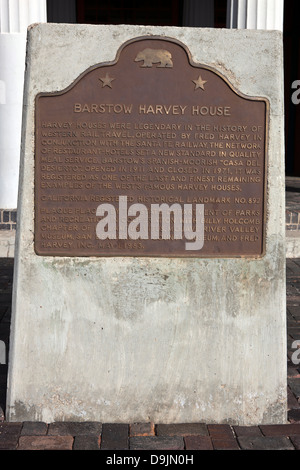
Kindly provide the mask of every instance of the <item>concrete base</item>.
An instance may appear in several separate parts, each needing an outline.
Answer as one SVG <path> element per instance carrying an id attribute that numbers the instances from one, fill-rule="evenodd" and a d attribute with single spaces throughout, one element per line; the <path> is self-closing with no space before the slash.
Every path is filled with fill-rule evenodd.
<path id="1" fill-rule="evenodd" d="M 11 421 L 54 421 L 151 422 L 162 423 L 201 422 L 249 425 L 286 422 L 285 236 L 283 114 L 283 81 L 282 38 L 279 32 L 161 27 L 68 25 L 34 25 L 29 31 L 26 82 L 18 226 L 16 247 L 7 407 L 7 418 Z M 160 35 L 175 38 L 188 46 L 194 61 L 212 66 L 225 75 L 240 92 L 252 96 L 266 97 L 270 102 L 269 143 L 266 225 L 266 254 L 262 259 L 66 258 L 37 256 L 34 251 L 34 100 L 37 93 L 65 89 L 88 67 L 98 63 L 114 60 L 118 49 L 126 40 L 146 35 Z"/>

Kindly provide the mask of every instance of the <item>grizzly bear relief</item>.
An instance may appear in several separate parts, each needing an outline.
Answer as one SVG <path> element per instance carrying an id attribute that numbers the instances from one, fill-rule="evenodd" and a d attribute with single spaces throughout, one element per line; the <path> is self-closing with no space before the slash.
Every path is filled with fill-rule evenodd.
<path id="1" fill-rule="evenodd" d="M 136 63 L 138 61 L 144 61 L 144 63 L 140 66 L 143 67 L 152 67 L 153 64 L 155 64 L 159 63 L 158 67 L 173 67 L 172 57 L 170 52 L 166 50 L 160 49 L 155 49 L 147 48 L 142 51 L 138 53 L 135 59 Z"/>

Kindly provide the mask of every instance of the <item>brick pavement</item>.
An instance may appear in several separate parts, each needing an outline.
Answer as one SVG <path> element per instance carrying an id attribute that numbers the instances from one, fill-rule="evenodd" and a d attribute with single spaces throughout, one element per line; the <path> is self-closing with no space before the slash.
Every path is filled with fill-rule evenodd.
<path id="1" fill-rule="evenodd" d="M 288 399 L 288 424 L 280 425 L 238 426 L 231 426 L 227 424 L 207 424 L 201 423 L 179 424 L 139 423 L 117 424 L 93 422 L 58 422 L 54 423 L 32 422 L 13 423 L 5 421 L 5 397 L 7 368 L 5 364 L 0 365 L 0 450 L 93 450 L 116 451 L 116 455 L 124 450 L 132 451 L 134 455 L 138 455 L 140 450 L 153 452 L 176 451 L 176 453 L 201 450 L 300 450 L 300 365 L 292 363 L 292 356 L 296 352 L 295 341 L 300 340 L 300 259 L 288 259 L 286 264 L 287 273 L 287 355 L 288 375 L 287 379 Z M 8 349 L 10 319 L 13 260 L 0 258 L 0 340 L 5 342 Z"/>
<path id="2" fill-rule="evenodd" d="M 286 177 L 286 229 L 289 231 L 296 231 L 300 230 L 300 178 L 296 177 Z"/>

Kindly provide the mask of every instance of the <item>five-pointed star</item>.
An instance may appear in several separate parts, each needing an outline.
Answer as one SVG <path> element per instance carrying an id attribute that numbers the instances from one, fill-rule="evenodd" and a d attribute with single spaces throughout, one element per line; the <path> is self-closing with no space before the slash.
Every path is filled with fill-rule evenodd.
<path id="1" fill-rule="evenodd" d="M 202 88 L 200 89 L 204 90 L 204 84 L 208 81 L 203 80 L 199 74 L 199 76 L 197 80 L 192 80 L 195 84 L 195 90 L 197 90 L 198 88 Z"/>
<path id="2" fill-rule="evenodd" d="M 102 81 L 102 87 L 108 86 L 108 87 L 112 88 L 112 86 L 111 82 L 116 79 L 114 78 L 109 77 L 108 73 L 107 72 L 105 77 L 101 77 L 98 79 Z"/>

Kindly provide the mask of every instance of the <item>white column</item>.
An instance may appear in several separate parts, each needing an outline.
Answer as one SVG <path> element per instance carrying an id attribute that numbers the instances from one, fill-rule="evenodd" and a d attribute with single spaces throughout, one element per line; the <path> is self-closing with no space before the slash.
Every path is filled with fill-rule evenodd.
<path id="1" fill-rule="evenodd" d="M 284 0 L 227 0 L 227 28 L 248 29 L 255 29 L 278 30 L 283 31 Z"/>
<path id="2" fill-rule="evenodd" d="M 184 0 L 183 9 L 183 26 L 198 27 L 214 27 L 214 0 Z"/>
<path id="3" fill-rule="evenodd" d="M 46 22 L 46 0 L 0 0 L 0 209 L 17 209 L 17 203 L 21 133 L 22 109 L 24 79 L 26 40 L 27 25 L 38 22 Z"/>

